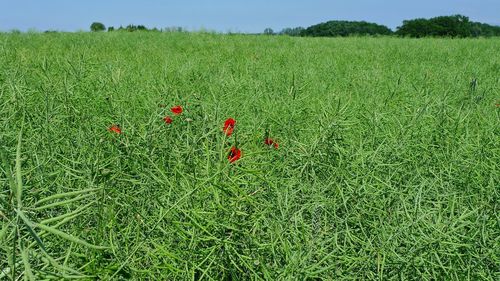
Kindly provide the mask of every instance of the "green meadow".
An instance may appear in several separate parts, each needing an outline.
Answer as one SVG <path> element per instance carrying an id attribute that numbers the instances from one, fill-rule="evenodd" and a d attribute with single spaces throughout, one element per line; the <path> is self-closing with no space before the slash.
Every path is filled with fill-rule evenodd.
<path id="1" fill-rule="evenodd" d="M 79 278 L 88 280 L 498 280 L 500 273 L 500 39 L 405 39 L 388 37 L 316 38 L 246 35 L 223 35 L 196 33 L 116 32 L 94 33 L 0 34 L 0 280 L 34 280 Z M 227 118 L 236 119 L 233 135 L 225 136 L 222 126 Z M 227 160 L 232 146 L 241 150 L 241 158 L 232 163 Z M 169 108 L 179 105 L 184 109 L 181 115 L 173 115 Z M 263 143 L 267 136 L 280 145 L 276 148 Z M 118 124 L 121 134 L 107 130 Z M 164 116 L 172 117 L 172 124 L 164 123 Z"/>

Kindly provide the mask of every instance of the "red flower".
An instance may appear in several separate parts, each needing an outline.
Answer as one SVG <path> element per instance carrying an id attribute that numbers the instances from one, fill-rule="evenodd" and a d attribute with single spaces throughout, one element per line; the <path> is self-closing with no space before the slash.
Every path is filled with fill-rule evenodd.
<path id="1" fill-rule="evenodd" d="M 272 146 L 270 145 L 274 146 L 275 149 L 278 149 L 279 145 L 276 141 L 270 138 L 266 138 L 264 141 L 265 145 Z"/>
<path id="2" fill-rule="evenodd" d="M 123 133 L 122 132 L 122 131 L 119 125 L 115 124 L 117 125 L 113 125 L 107 129 L 109 130 L 107 131 L 113 132 L 119 134 Z"/>
<path id="3" fill-rule="evenodd" d="M 175 106 L 171 108 L 171 112 L 176 115 L 180 115 L 183 111 L 183 108 L 179 105 L 180 106 Z"/>
<path id="4" fill-rule="evenodd" d="M 165 116 L 163 119 L 166 124 L 171 124 L 173 120 L 170 116 Z"/>
<path id="5" fill-rule="evenodd" d="M 229 162 L 232 163 L 236 161 L 241 158 L 241 150 L 236 148 L 237 147 L 232 147 L 229 153 L 228 158 Z"/>
<path id="6" fill-rule="evenodd" d="M 226 135 L 229 136 L 232 134 L 235 126 L 236 121 L 233 118 L 229 118 L 225 121 L 224 125 L 223 130 Z"/>

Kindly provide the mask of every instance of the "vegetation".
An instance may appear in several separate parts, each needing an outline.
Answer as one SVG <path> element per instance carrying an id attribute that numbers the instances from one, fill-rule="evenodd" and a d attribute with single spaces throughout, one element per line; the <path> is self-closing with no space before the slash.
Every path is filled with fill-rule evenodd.
<path id="1" fill-rule="evenodd" d="M 94 32 L 103 31 L 107 30 L 106 29 L 105 25 L 103 23 L 97 22 L 93 22 L 90 27 L 90 30 Z"/>
<path id="2" fill-rule="evenodd" d="M 483 23 L 476 22 L 472 22 L 471 25 L 471 36 L 474 37 L 481 37 L 479 36 L 485 37 L 500 36 L 500 26 L 494 26 Z"/>
<path id="3" fill-rule="evenodd" d="M 281 36 L 221 35 L 188 33 L 114 32 L 100 33 L 0 34 L 0 280 L 68 279 L 82 277 L 86 280 L 344 280 L 348 279 L 371 280 L 411 279 L 428 280 L 497 280 L 499 267 L 500 151 L 499 57 L 491 54 L 500 48 L 500 39 L 431 39 L 413 40 L 401 38 L 300 38 Z"/>
<path id="4" fill-rule="evenodd" d="M 297 36 L 301 36 L 301 35 L 304 30 L 304 28 L 302 27 L 296 27 L 294 28 L 285 28 L 281 30 L 279 34 L 282 35 Z"/>
<path id="5" fill-rule="evenodd" d="M 442 16 L 429 19 L 417 19 L 404 21 L 402 26 L 398 27 L 397 34 L 402 36 L 417 37 L 417 38 L 422 37 L 436 36 L 443 37 L 467 37 L 490 36 L 500 36 L 500 27 L 491 26 L 491 25 L 474 22 L 471 22 L 468 17 L 461 15 L 457 15 L 453 16 Z"/>
<path id="6" fill-rule="evenodd" d="M 325 37 L 343 36 L 358 35 L 389 35 L 393 33 L 388 27 L 381 25 L 373 23 L 369 23 L 364 21 L 330 21 L 311 26 L 302 31 L 301 34 L 302 36 Z"/>
<path id="7" fill-rule="evenodd" d="M 276 33 L 271 27 L 265 28 L 262 34 L 269 35 L 280 35 L 312 37 L 336 37 L 374 35 L 390 35 L 394 34 L 403 37 L 412 37 L 416 38 L 429 37 L 458 37 L 462 38 L 471 37 L 487 37 L 500 36 L 500 26 L 493 26 L 488 24 L 470 21 L 468 17 L 461 15 L 455 15 L 451 16 L 442 16 L 429 19 L 421 18 L 403 21 L 403 24 L 394 32 L 386 26 L 362 21 L 338 21 L 334 20 L 310 26 L 309 28 L 297 27 L 292 28 L 288 27 Z M 117 28 L 110 26 L 107 29 L 108 32 L 117 31 L 129 31 L 127 32 L 142 31 L 187 32 L 181 27 L 170 27 L 159 29 L 155 27 L 151 29 L 143 25 L 138 25 L 130 24 L 125 27 L 121 26 Z M 91 31 L 102 31 L 106 30 L 105 25 L 99 22 L 93 22 L 90 27 Z M 13 29 L 11 33 L 21 32 Z M 206 33 L 206 30 L 200 30 L 201 33 Z M 58 31 L 48 30 L 46 32 L 56 32 Z"/>
<path id="8" fill-rule="evenodd" d="M 404 21 L 402 26 L 398 27 L 395 34 L 405 37 L 414 37 L 418 38 L 425 37 L 485 37 L 500 36 L 500 26 L 494 26 L 477 22 L 471 22 L 468 17 L 461 15 L 456 15 L 452 16 L 443 16 L 427 19 L 422 18 Z M 350 21 L 330 21 L 311 26 L 305 29 L 301 27 L 283 29 L 279 34 L 294 36 L 323 36 L 330 37 L 360 35 L 388 35 L 393 34 L 392 30 L 385 26 L 373 23 Z"/>
<path id="9" fill-rule="evenodd" d="M 273 35 L 275 34 L 273 29 L 271 28 L 265 28 L 263 34 L 268 35 Z"/>

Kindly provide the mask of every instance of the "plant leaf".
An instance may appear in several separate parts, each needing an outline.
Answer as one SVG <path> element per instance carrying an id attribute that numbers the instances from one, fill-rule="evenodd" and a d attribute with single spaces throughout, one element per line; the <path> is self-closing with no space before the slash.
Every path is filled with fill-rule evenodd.
<path id="1" fill-rule="evenodd" d="M 43 251 L 46 252 L 46 249 L 41 239 L 40 238 L 33 229 L 33 227 L 34 223 L 29 220 L 24 214 L 22 211 L 16 209 L 15 211 L 24 223 L 30 235 L 31 236 L 35 239 L 36 243 L 40 246 Z"/>
<path id="2" fill-rule="evenodd" d="M 34 205 L 39 205 L 42 203 L 55 199 L 72 196 L 78 195 L 84 193 L 90 193 L 101 189 L 103 188 L 89 188 L 91 189 L 87 189 L 69 192 L 64 193 L 60 193 L 49 196 L 42 199 L 36 202 Z"/>
<path id="3" fill-rule="evenodd" d="M 37 227 L 50 233 L 55 235 L 72 242 L 94 249 L 106 249 L 109 247 L 104 246 L 100 246 L 91 244 L 85 241 L 73 236 L 56 229 L 40 223 L 35 225 Z"/>
<path id="4" fill-rule="evenodd" d="M 24 273 L 28 280 L 33 281 L 35 280 L 29 261 L 29 257 L 28 252 L 26 248 L 22 248 L 21 251 L 21 255 L 24 266 Z"/>

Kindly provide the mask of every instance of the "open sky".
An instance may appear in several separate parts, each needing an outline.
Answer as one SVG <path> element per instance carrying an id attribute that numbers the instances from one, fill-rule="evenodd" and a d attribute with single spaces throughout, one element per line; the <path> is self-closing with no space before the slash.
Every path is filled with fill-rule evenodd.
<path id="1" fill-rule="evenodd" d="M 330 20 L 363 20 L 386 25 L 394 30 L 405 19 L 411 19 L 419 17 L 430 17 L 442 15 L 462 14 L 468 16 L 473 20 L 491 24 L 500 25 L 500 0 L 328 0 L 169 0 L 19 0 L 0 0 L 0 30 L 7 31 L 14 29 L 25 31 L 30 29 L 67 31 L 88 30 L 91 23 L 95 21 L 103 22 L 107 27 L 134 24 L 160 28 L 178 26 L 193 30 L 202 28 L 222 32 L 262 32 L 267 26 L 277 31 L 285 27 L 308 26 Z"/>

